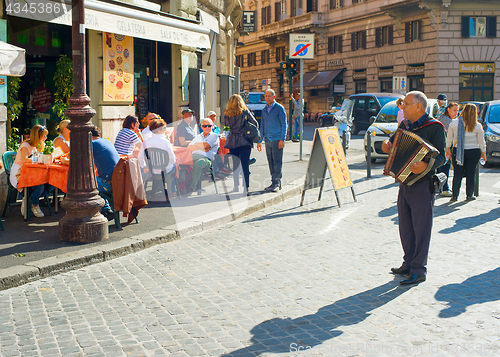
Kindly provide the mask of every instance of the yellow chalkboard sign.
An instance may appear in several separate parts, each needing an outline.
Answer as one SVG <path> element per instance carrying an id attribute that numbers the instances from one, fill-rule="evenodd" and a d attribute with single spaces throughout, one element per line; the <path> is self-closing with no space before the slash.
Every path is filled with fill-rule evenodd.
<path id="1" fill-rule="evenodd" d="M 320 201 L 324 183 L 327 166 L 330 173 L 338 204 L 340 208 L 340 203 L 338 197 L 337 190 L 344 188 L 351 187 L 353 197 L 356 202 L 356 199 L 352 182 L 341 141 L 337 128 L 333 127 L 326 128 L 316 128 L 314 138 L 303 190 L 300 205 L 302 205 L 306 189 L 320 187 L 320 191 L 318 199 Z"/>

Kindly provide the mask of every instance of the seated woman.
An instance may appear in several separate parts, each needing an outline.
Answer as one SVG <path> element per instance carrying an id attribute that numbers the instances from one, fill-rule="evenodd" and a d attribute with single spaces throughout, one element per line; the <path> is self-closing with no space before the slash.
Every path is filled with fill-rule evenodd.
<path id="1" fill-rule="evenodd" d="M 67 127 L 69 123 L 70 125 L 70 120 L 62 120 L 59 124 L 56 129 L 59 134 L 59 136 L 54 139 L 54 148 L 60 147 L 64 154 L 69 153 L 70 149 L 70 131 Z"/>
<path id="2" fill-rule="evenodd" d="M 119 132 L 115 140 L 114 144 L 117 151 L 120 155 L 126 155 L 130 157 L 137 157 L 143 138 L 139 129 L 139 121 L 137 117 L 130 115 L 125 118 L 123 124 L 123 128 Z"/>
<path id="3" fill-rule="evenodd" d="M 11 168 L 10 175 L 10 181 L 13 187 L 17 188 L 18 182 L 23 164 L 32 161 L 31 157 L 37 150 L 42 152 L 44 147 L 44 142 L 47 137 L 48 131 L 44 126 L 36 125 L 31 129 L 30 138 L 21 143 L 14 162 Z M 44 184 L 32 187 L 31 199 L 32 203 L 31 208 L 32 212 L 35 217 L 45 217 L 39 206 L 39 201 L 40 197 L 54 190 L 54 187 L 48 184 Z M 21 212 L 24 212 L 26 197 L 23 197 L 21 208 Z"/>
<path id="4" fill-rule="evenodd" d="M 167 126 L 163 119 L 154 119 L 149 123 L 149 128 L 152 133 L 152 136 L 144 141 L 141 146 L 138 155 L 139 164 L 145 173 L 147 174 L 149 170 L 146 165 L 146 160 L 145 149 L 157 148 L 164 150 L 168 153 L 169 159 L 168 165 L 166 167 L 165 172 L 172 178 L 176 170 L 176 158 L 171 144 L 166 135 Z M 172 187 L 173 182 L 168 182 L 167 187 Z M 161 174 L 161 170 L 157 170 L 157 172 L 153 172 L 153 174 Z"/>

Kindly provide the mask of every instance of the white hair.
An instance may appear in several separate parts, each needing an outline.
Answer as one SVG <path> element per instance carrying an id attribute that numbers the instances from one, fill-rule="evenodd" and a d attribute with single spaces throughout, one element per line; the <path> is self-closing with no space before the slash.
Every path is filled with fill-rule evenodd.
<path id="1" fill-rule="evenodd" d="M 204 124 L 202 123 L 207 122 L 211 125 L 213 125 L 213 121 L 209 118 L 205 118 L 201 120 L 200 124 Z"/>
<path id="2" fill-rule="evenodd" d="M 265 94 L 266 92 L 270 92 L 274 97 L 276 95 L 274 90 L 270 88 L 269 88 L 265 90 Z"/>
<path id="3" fill-rule="evenodd" d="M 427 97 L 423 92 L 417 91 L 412 91 L 408 93 L 407 92 L 406 96 L 411 95 L 413 95 L 414 101 L 419 103 L 421 104 L 424 111 L 426 111 L 428 103 L 427 101 Z"/>

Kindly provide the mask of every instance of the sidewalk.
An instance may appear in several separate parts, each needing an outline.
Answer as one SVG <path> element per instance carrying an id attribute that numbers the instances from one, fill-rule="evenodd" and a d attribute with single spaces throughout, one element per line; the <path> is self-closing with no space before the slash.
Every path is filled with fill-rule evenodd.
<path id="1" fill-rule="evenodd" d="M 282 190 L 277 193 L 266 193 L 263 188 L 270 184 L 270 176 L 264 149 L 261 153 L 254 149 L 251 155 L 258 160 L 255 164 L 250 166 L 250 197 L 230 192 L 233 188 L 233 179 L 231 175 L 225 182 L 217 181 L 219 194 L 216 196 L 213 182 L 203 181 L 203 187 L 207 190 L 200 196 L 194 194 L 188 198 L 180 200 L 174 199 L 170 206 L 163 202 L 149 201 L 149 205 L 140 210 L 139 223 L 126 224 L 126 218 L 122 218 L 122 231 L 116 230 L 113 220 L 109 222 L 109 239 L 105 241 L 85 244 L 79 244 L 59 241 L 58 236 L 59 227 L 58 222 L 64 215 L 63 209 L 53 216 L 48 216 L 48 208 L 41 206 L 47 217 L 35 218 L 29 222 L 24 222 L 18 207 L 12 206 L 2 221 L 5 229 L 0 232 L 0 291 L 45 277 L 111 259 L 152 246 L 208 230 L 282 201 L 287 198 L 300 193 L 306 170 L 312 142 L 312 133 L 315 127 L 309 126 L 304 129 L 309 133 L 303 143 L 303 160 L 299 162 L 299 143 L 286 142 L 284 156 Z"/>

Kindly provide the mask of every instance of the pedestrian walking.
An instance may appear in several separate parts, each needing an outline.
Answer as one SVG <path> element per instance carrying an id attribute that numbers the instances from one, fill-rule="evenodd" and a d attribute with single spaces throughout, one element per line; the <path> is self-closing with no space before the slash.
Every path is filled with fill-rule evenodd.
<path id="1" fill-rule="evenodd" d="M 453 120 L 457 117 L 458 113 L 458 103 L 452 102 L 447 105 L 443 114 L 438 119 L 444 126 L 446 131 L 448 131 L 449 126 Z M 446 197 L 452 197 L 452 192 L 450 191 L 448 181 L 451 162 L 450 160 L 447 160 L 444 165 L 438 168 L 437 171 L 439 173 L 444 173 L 446 176 L 446 180 L 443 186 L 443 189 L 439 196 Z"/>
<path id="2" fill-rule="evenodd" d="M 433 218 L 433 207 L 435 198 L 433 190 L 432 178 L 436 169 L 445 162 L 445 133 L 444 126 L 437 120 L 432 118 L 426 113 L 427 103 L 427 98 L 423 92 L 413 91 L 407 94 L 403 102 L 403 107 L 405 120 L 398 127 L 413 132 L 435 147 L 439 152 L 430 171 L 411 186 L 400 184 L 397 203 L 400 238 L 404 253 L 402 265 L 398 268 L 391 268 L 392 273 L 407 276 L 399 284 L 417 284 L 425 281 L 427 272 L 427 261 L 430 242 Z M 411 172 L 418 175 L 426 170 L 428 163 L 421 161 L 410 165 Z M 385 153 L 389 153 L 395 136 L 383 142 L 382 149 Z"/>
<path id="3" fill-rule="evenodd" d="M 446 157 L 452 159 L 454 170 L 451 202 L 456 202 L 458 198 L 461 185 L 462 178 L 466 176 L 466 201 L 471 201 L 476 199 L 473 195 L 475 180 L 475 172 L 480 158 L 486 161 L 486 146 L 484 138 L 484 133 L 481 124 L 477 122 L 477 109 L 475 105 L 467 103 L 462 111 L 461 116 L 450 124 L 447 135 L 446 152 Z M 452 143 L 456 146 L 451 151 Z"/>
<path id="4" fill-rule="evenodd" d="M 402 97 L 401 97 L 397 99 L 396 104 L 396 105 L 399 109 L 397 116 L 397 123 L 399 124 L 404 120 L 403 103 L 404 98 Z"/>
<path id="5" fill-rule="evenodd" d="M 261 134 L 265 143 L 266 153 L 272 181 L 270 186 L 266 187 L 265 190 L 271 192 L 276 192 L 281 189 L 281 188 L 283 153 L 284 143 L 286 136 L 287 129 L 286 112 L 283 106 L 275 101 L 275 93 L 273 89 L 267 89 L 265 92 L 265 100 L 267 104 L 262 111 Z M 257 143 L 257 148 L 260 152 L 262 147 L 261 143 Z"/>
<path id="6" fill-rule="evenodd" d="M 300 126 L 300 117 L 302 109 L 303 104 L 303 100 L 301 98 L 300 92 L 295 92 L 297 93 L 293 93 L 290 97 L 292 101 L 293 105 L 293 113 L 292 117 L 293 129 L 292 142 L 298 142 L 300 138 L 300 132 L 299 134 Z"/>
<path id="7" fill-rule="evenodd" d="M 233 192 L 239 192 L 239 180 L 240 172 L 243 171 L 243 182 L 244 192 L 248 196 L 249 182 L 249 162 L 253 143 L 244 136 L 246 121 L 247 120 L 258 127 L 258 123 L 251 113 L 240 95 L 235 94 L 230 97 L 226 108 L 224 112 L 225 118 L 224 117 L 225 125 L 229 126 L 230 130 L 226 139 L 225 148 L 228 148 L 233 158 L 234 171 L 233 172 L 234 185 Z"/>

